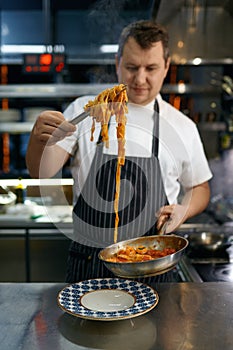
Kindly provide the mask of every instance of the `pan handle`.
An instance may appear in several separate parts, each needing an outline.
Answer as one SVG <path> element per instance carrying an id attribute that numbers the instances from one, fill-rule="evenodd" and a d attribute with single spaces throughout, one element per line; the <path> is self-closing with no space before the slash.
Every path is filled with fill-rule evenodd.
<path id="1" fill-rule="evenodd" d="M 158 231 L 158 233 L 156 234 L 161 235 L 165 235 L 166 233 L 166 228 L 170 220 L 170 218 L 168 218 L 162 225 Z"/>

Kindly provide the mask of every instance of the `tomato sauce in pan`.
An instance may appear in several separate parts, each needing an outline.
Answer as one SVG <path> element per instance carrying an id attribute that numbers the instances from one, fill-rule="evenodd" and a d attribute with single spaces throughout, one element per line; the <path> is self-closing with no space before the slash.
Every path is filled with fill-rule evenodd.
<path id="1" fill-rule="evenodd" d="M 163 257 L 174 253 L 177 251 L 173 248 L 165 248 L 161 250 L 153 248 L 148 248 L 143 246 L 135 247 L 130 246 L 126 246 L 126 247 L 121 249 L 116 253 L 112 256 L 107 259 L 106 260 L 110 262 L 139 262 L 152 260 Z"/>

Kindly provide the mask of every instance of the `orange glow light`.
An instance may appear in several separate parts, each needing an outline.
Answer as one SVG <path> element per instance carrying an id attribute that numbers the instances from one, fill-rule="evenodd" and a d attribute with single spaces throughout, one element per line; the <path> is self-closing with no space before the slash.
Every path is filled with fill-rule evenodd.
<path id="1" fill-rule="evenodd" d="M 50 54 L 43 54 L 41 55 L 40 56 L 40 65 L 51 65 L 52 63 L 52 55 Z"/>
<path id="2" fill-rule="evenodd" d="M 64 63 L 62 62 L 58 64 L 55 69 L 57 72 L 61 72 L 62 71 L 64 67 Z"/>

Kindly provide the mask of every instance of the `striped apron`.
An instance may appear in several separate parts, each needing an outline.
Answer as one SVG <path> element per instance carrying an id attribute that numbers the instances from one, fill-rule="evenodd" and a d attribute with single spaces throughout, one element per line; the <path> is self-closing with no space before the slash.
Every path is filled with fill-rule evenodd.
<path id="1" fill-rule="evenodd" d="M 66 281 L 72 283 L 91 278 L 96 278 L 113 277 L 113 275 L 98 258 L 98 254 L 100 249 L 113 243 L 113 237 L 115 221 L 114 205 L 115 187 L 115 177 L 117 161 L 117 156 L 108 155 L 103 153 L 103 144 L 100 137 L 97 143 L 96 152 L 88 175 L 82 190 L 73 211 L 74 237 L 69 250 Z M 156 234 L 156 218 L 155 214 L 161 207 L 167 203 L 167 199 L 164 189 L 158 156 L 159 140 L 159 121 L 158 104 L 156 100 L 154 115 L 154 127 L 152 147 L 152 156 L 148 158 L 136 157 L 125 157 L 125 164 L 121 170 L 121 181 L 119 205 L 119 214 L 118 241 L 129 239 L 145 235 L 151 235 Z M 147 282 L 164 280 L 166 274 L 148 278 L 139 279 L 139 281 Z"/>

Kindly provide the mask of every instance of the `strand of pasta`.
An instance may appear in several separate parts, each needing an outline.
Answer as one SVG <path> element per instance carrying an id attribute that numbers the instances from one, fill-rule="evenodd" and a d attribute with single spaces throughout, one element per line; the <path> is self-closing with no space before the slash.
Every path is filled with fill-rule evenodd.
<path id="1" fill-rule="evenodd" d="M 123 83 L 110 89 L 103 90 L 93 101 L 90 101 L 85 105 L 84 110 L 89 111 L 89 115 L 92 116 L 92 120 L 91 135 L 90 140 L 93 141 L 94 139 L 95 123 L 100 121 L 101 125 L 101 134 L 102 140 L 108 149 L 109 145 L 108 124 L 111 116 L 115 115 L 117 126 L 116 128 L 118 145 L 118 153 L 116 173 L 115 179 L 116 183 L 114 202 L 115 221 L 114 232 L 114 243 L 118 242 L 117 241 L 119 218 L 118 210 L 119 206 L 120 186 L 121 168 L 125 162 L 125 128 L 127 120 L 126 115 L 128 111 L 127 106 L 128 99 L 126 91 L 126 87 Z"/>

